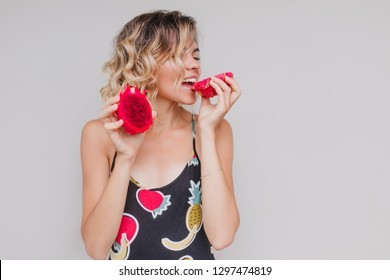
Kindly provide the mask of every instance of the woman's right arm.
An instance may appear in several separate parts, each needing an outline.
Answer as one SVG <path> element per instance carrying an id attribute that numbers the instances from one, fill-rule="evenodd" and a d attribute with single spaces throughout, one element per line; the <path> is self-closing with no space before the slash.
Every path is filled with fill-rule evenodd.
<path id="1" fill-rule="evenodd" d="M 108 137 L 101 120 L 96 120 L 87 123 L 83 129 L 81 140 L 81 155 L 83 178 L 83 208 L 81 232 L 88 255 L 95 259 L 103 259 L 107 257 L 110 248 L 117 234 L 120 224 L 126 199 L 131 167 L 133 161 L 129 158 L 123 158 L 119 153 L 116 159 L 115 168 L 110 177 L 110 165 L 109 158 L 107 154 L 107 143 Z"/>
<path id="2" fill-rule="evenodd" d="M 105 104 L 100 115 L 100 120 L 89 121 L 83 128 L 81 140 L 81 154 L 83 182 L 83 209 L 81 230 L 87 253 L 93 258 L 98 259 L 103 259 L 107 257 L 109 250 L 115 239 L 120 225 L 124 209 L 127 193 L 130 175 L 130 171 L 139 148 L 144 138 L 144 134 L 130 135 L 124 133 L 122 129 L 123 121 L 117 120 L 114 114 L 118 107 L 119 97 L 118 95 L 109 99 Z M 109 144 L 112 143 L 117 153 L 115 164 L 115 168 L 110 176 L 110 163 L 108 149 Z M 151 115 L 156 116 L 156 112 L 153 111 Z"/>

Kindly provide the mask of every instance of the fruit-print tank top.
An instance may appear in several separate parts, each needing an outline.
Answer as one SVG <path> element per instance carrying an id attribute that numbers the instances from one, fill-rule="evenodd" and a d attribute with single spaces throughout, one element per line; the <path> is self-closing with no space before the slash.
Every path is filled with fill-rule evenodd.
<path id="1" fill-rule="evenodd" d="M 162 260 L 176 259 L 213 260 L 214 256 L 211 251 L 211 246 L 203 228 L 201 198 L 200 163 L 195 147 L 195 122 L 193 116 L 192 120 L 193 148 L 193 156 L 186 164 L 180 175 L 172 182 L 162 187 L 150 189 L 143 188 L 141 183 L 131 178 L 129 182 L 128 191 L 121 223 L 115 241 L 110 250 L 109 259 Z M 116 155 L 115 155 L 111 170 L 114 168 Z"/>

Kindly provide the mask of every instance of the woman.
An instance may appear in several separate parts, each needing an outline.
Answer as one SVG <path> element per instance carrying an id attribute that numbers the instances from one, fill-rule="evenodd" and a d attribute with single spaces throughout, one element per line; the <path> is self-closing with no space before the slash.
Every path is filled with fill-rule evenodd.
<path id="1" fill-rule="evenodd" d="M 239 216 L 234 194 L 232 172 L 233 143 L 231 127 L 224 117 L 241 94 L 237 81 L 228 77 L 224 80 L 213 78 L 210 83 L 218 95 L 218 102 L 215 106 L 203 97 L 198 117 L 182 108 L 181 104 L 189 105 L 196 103 L 196 93 L 192 88 L 192 83 L 200 78 L 200 63 L 195 20 L 179 12 L 158 11 L 139 15 L 125 25 L 115 40 L 114 56 L 104 65 L 109 78 L 108 84 L 100 91 L 105 102 L 99 119 L 88 122 L 82 130 L 81 153 L 83 176 L 83 209 L 81 230 L 87 253 L 94 259 L 156 259 L 214 259 L 211 248 L 219 250 L 231 244 L 239 224 Z M 144 134 L 128 135 L 122 130 L 123 121 L 116 118 L 120 92 L 124 85 L 135 86 L 147 90 L 147 96 L 153 107 L 153 125 Z"/>

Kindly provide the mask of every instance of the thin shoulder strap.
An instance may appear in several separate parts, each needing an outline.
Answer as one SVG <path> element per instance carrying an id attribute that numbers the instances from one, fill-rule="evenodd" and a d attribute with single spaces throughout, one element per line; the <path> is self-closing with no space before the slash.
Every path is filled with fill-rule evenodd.
<path id="1" fill-rule="evenodd" d="M 114 157 L 112 162 L 110 170 L 110 175 L 113 171 L 115 166 L 115 161 L 117 156 L 117 152 L 115 151 Z"/>
<path id="2" fill-rule="evenodd" d="M 195 117 L 193 113 L 192 116 L 192 125 L 193 145 L 193 149 L 195 154 L 197 155 L 196 148 L 196 141 L 195 143 L 196 137 L 196 130 Z M 115 161 L 117 156 L 117 152 L 115 151 L 114 157 L 111 165 L 110 172 L 111 174 L 115 166 Z"/>
<path id="3" fill-rule="evenodd" d="M 195 121 L 195 117 L 193 113 L 192 115 L 192 127 L 193 137 L 195 137 L 196 132 Z"/>
<path id="4" fill-rule="evenodd" d="M 193 142 L 192 140 L 193 144 L 193 150 L 197 157 L 198 157 L 198 155 L 196 151 L 196 126 L 195 117 L 193 113 L 192 116 L 192 128 Z"/>

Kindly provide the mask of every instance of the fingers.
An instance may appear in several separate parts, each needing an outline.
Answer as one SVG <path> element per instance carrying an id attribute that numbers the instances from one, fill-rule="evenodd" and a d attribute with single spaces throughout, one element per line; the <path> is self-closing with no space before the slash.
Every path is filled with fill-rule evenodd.
<path id="1" fill-rule="evenodd" d="M 214 88 L 218 96 L 218 101 L 217 106 L 218 104 L 220 108 L 222 104 L 225 107 L 229 108 L 226 103 L 230 98 L 226 98 L 226 94 L 224 93 L 229 92 L 230 94 L 230 88 L 226 88 L 227 86 L 223 81 L 217 78 L 213 77 L 212 77 L 210 81 L 210 85 Z M 223 83 L 224 84 L 226 85 L 224 87 Z"/>
<path id="2" fill-rule="evenodd" d="M 231 99 L 232 104 L 234 104 L 238 99 L 241 95 L 241 90 L 236 81 L 228 76 L 225 77 L 225 82 L 232 88 Z"/>
<path id="3" fill-rule="evenodd" d="M 103 110 L 108 107 L 114 104 L 119 102 L 120 98 L 119 93 L 118 95 L 111 97 L 106 101 L 102 108 L 102 110 Z"/>
<path id="4" fill-rule="evenodd" d="M 120 120 L 112 122 L 108 122 L 104 124 L 104 126 L 108 132 L 113 132 L 115 130 L 119 129 L 123 124 L 123 120 L 120 119 Z"/>
<path id="5" fill-rule="evenodd" d="M 231 89 L 228 84 L 227 85 L 225 81 L 215 77 L 212 77 L 211 80 L 218 84 L 224 92 L 230 92 L 231 90 Z M 226 77 L 228 77 L 227 75 Z"/>
<path id="6" fill-rule="evenodd" d="M 101 120 L 105 123 L 109 122 L 113 122 L 117 121 L 117 119 L 114 114 L 115 112 L 118 108 L 118 103 L 120 99 L 119 93 L 118 95 L 111 97 L 106 101 L 102 108 L 102 110 L 99 116 Z"/>
<path id="7" fill-rule="evenodd" d="M 217 103 L 221 103 L 220 102 L 225 105 L 227 110 L 229 110 L 232 105 L 237 101 L 241 94 L 241 90 L 236 81 L 228 76 L 226 76 L 224 81 L 214 77 L 211 78 L 210 84 L 215 90 L 219 97 L 219 102 Z"/>
<path id="8" fill-rule="evenodd" d="M 152 119 L 154 120 L 156 118 L 157 114 L 157 112 L 153 110 L 152 113 Z"/>
<path id="9" fill-rule="evenodd" d="M 205 97 L 201 96 L 201 106 L 204 104 L 210 105 L 211 103 L 210 99 Z"/>
<path id="10" fill-rule="evenodd" d="M 153 111 L 153 106 L 150 100 L 148 99 L 150 98 L 146 98 L 146 99 L 148 102 L 152 110 L 152 118 L 153 122 L 156 117 L 157 115 L 157 113 L 154 109 Z M 134 88 L 131 88 L 131 90 L 134 90 Z M 134 93 L 133 91 L 130 92 Z"/>
<path id="11" fill-rule="evenodd" d="M 113 104 L 104 108 L 100 114 L 100 118 L 105 122 L 109 121 L 116 120 L 116 119 L 113 114 L 118 108 L 118 104 L 116 103 L 114 104 Z"/>

